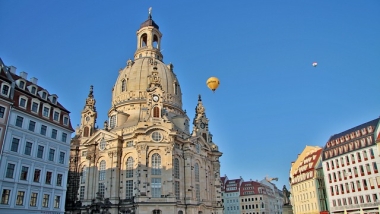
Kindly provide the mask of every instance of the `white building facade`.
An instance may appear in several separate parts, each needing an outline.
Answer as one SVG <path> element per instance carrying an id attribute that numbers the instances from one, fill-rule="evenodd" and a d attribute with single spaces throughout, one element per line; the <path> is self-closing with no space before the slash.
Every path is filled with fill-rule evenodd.
<path id="1" fill-rule="evenodd" d="M 379 199 L 380 187 L 380 172 L 379 174 L 380 159 L 379 152 L 376 145 L 376 140 L 379 133 L 379 119 L 375 119 L 341 133 L 332 136 L 327 143 L 323 151 L 323 169 L 325 178 L 326 188 L 329 200 L 330 213 L 357 213 L 361 212 L 368 213 L 379 213 L 379 209 L 380 203 Z"/>
<path id="2" fill-rule="evenodd" d="M 68 169 L 70 150 L 70 136 L 73 131 L 70 122 L 69 113 L 58 101 L 57 95 L 51 94 L 45 89 L 37 85 L 37 79 L 33 78 L 28 82 L 26 72 L 21 72 L 19 76 L 9 70 L 5 73 L 11 82 L 8 94 L 1 93 L 1 96 L 9 96 L 13 101 L 6 129 L 0 165 L 0 192 L 1 190 L 0 210 L 5 213 L 41 213 L 45 212 L 54 213 L 63 213 L 66 195 Z"/>

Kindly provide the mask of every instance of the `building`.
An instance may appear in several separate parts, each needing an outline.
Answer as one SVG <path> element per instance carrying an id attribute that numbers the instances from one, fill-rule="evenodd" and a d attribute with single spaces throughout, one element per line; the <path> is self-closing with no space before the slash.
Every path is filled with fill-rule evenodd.
<path id="1" fill-rule="evenodd" d="M 380 160 L 379 151 L 375 143 L 379 141 L 379 119 L 375 119 L 330 137 L 323 150 L 323 170 L 329 202 L 330 209 L 330 213 L 357 213 L 361 212 L 368 213 L 378 213 L 380 204 L 379 198 L 380 188 L 380 179 L 379 168 Z"/>
<path id="2" fill-rule="evenodd" d="M 61 105 L 58 101 L 58 96 L 49 92 L 37 84 L 37 79 L 32 77 L 30 81 L 27 80 L 27 72 L 22 72 L 17 76 L 15 67 L 7 67 L 1 61 L 1 71 L 0 75 L 1 83 L 1 96 L 0 111 L 5 108 L 4 115 L 3 113 L 1 130 L 3 141 L 1 153 L 0 172 L 0 192 L 1 196 L 0 209 L 5 213 L 44 213 L 42 212 L 60 213 L 64 212 L 64 205 L 66 197 L 67 180 L 70 149 L 70 135 L 74 131 L 71 126 L 69 114 L 70 112 Z"/>
<path id="3" fill-rule="evenodd" d="M 143 22 L 137 32 L 137 49 L 132 60 L 128 60 L 126 67 L 119 71 L 119 75 L 112 90 L 112 101 L 107 120 L 102 129 L 95 127 L 98 112 L 96 112 L 94 90 L 92 86 L 81 114 L 81 122 L 71 143 L 70 182 L 67 200 L 66 211 L 71 213 L 92 212 L 155 214 L 174 213 L 182 214 L 193 213 L 202 213 L 221 214 L 223 210 L 221 198 L 220 167 L 219 159 L 222 154 L 212 139 L 205 108 L 199 95 L 192 127 L 190 131 L 190 121 L 186 113 L 182 108 L 182 97 L 181 88 L 172 64 L 164 64 L 161 49 L 162 34 L 149 12 L 147 21 Z"/>
<path id="4" fill-rule="evenodd" d="M 225 181 L 224 186 L 223 198 L 224 204 L 224 214 L 239 214 L 240 212 L 240 195 L 241 185 L 244 180 L 240 177 L 239 179 L 223 180 Z"/>
<path id="5" fill-rule="evenodd" d="M 282 214 L 282 208 L 284 203 L 282 191 L 278 189 L 276 185 L 272 182 L 270 181 L 274 180 L 278 181 L 278 178 L 270 178 L 266 177 L 266 178 L 260 181 L 260 183 L 266 186 L 267 190 L 266 192 L 267 192 L 268 197 L 264 197 L 269 200 L 266 202 L 269 213 L 278 214 Z"/>
<path id="6" fill-rule="evenodd" d="M 321 209 L 320 204 L 318 193 L 317 176 L 317 168 L 321 160 L 321 156 L 322 148 L 310 146 L 306 146 L 302 153 L 298 156 L 297 160 L 293 164 L 290 172 L 291 192 L 293 211 L 293 213 L 298 214 L 317 214 L 324 209 Z"/>
<path id="7" fill-rule="evenodd" d="M 3 144 L 5 134 L 8 123 L 9 116 L 9 112 L 13 103 L 11 96 L 7 96 L 10 91 L 10 87 L 9 86 L 13 83 L 9 79 L 7 75 L 8 74 L 10 70 L 15 70 L 15 67 L 7 67 L 3 62 L 1 58 L 0 59 L 0 84 L 1 88 L 0 88 L 2 92 L 0 98 L 0 154 L 1 154 L 2 154 Z M 2 156 L 0 155 L 0 164 Z"/>

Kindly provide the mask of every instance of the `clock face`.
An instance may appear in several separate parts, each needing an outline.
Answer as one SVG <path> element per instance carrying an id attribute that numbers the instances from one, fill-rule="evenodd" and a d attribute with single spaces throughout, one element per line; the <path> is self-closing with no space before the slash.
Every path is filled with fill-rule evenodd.
<path id="1" fill-rule="evenodd" d="M 157 95 L 153 95 L 153 101 L 156 102 L 159 100 L 159 96 Z"/>
<path id="2" fill-rule="evenodd" d="M 87 116 L 86 119 L 86 121 L 89 121 L 90 119 L 91 118 Z"/>
<path id="3" fill-rule="evenodd" d="M 200 126 L 202 129 L 205 128 L 205 124 L 203 123 L 201 123 Z"/>

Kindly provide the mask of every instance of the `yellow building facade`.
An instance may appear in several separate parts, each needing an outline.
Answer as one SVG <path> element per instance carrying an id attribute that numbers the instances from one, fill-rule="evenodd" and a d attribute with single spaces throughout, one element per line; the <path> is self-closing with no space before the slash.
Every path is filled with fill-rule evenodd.
<path id="1" fill-rule="evenodd" d="M 71 144 L 70 181 L 68 201 L 66 211 L 73 213 L 110 213 L 114 214 L 123 213 L 158 214 L 168 213 L 183 214 L 222 214 L 223 210 L 221 198 L 220 179 L 220 164 L 219 159 L 222 154 L 212 139 L 205 108 L 199 95 L 194 119 L 191 127 L 189 119 L 182 107 L 182 95 L 179 82 L 174 72 L 174 65 L 163 63 L 163 56 L 161 52 L 161 43 L 162 35 L 157 24 L 153 20 L 150 12 L 148 19 L 142 23 L 137 33 L 137 49 L 132 60 L 128 60 L 126 67 L 120 70 L 112 91 L 112 106 L 108 112 L 108 120 L 104 124 L 104 129 L 97 129 L 95 125 L 98 112 L 96 111 L 94 91 L 92 87 L 86 100 L 81 119 L 81 123 Z"/>
<path id="2" fill-rule="evenodd" d="M 316 167 L 320 164 L 321 160 L 321 156 L 322 148 L 317 146 L 306 146 L 302 153 L 298 155 L 298 158 L 292 164 L 290 172 L 291 192 L 291 203 L 293 207 L 293 214 L 319 214 L 321 210 L 320 210 L 318 193 L 317 178 L 317 174 Z"/>

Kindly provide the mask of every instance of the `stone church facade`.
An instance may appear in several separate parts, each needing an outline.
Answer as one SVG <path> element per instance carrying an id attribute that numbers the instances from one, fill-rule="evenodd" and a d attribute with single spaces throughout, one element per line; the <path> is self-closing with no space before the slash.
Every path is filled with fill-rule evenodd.
<path id="1" fill-rule="evenodd" d="M 137 33 L 137 49 L 134 55 L 134 60 L 128 60 L 125 68 L 121 69 L 112 91 L 112 106 L 108 112 L 108 119 L 104 124 L 104 129 L 96 128 L 97 111 L 95 105 L 94 91 L 92 85 L 81 115 L 81 122 L 71 143 L 71 155 L 66 207 L 66 213 L 97 213 L 182 214 L 222 214 L 223 209 L 220 185 L 220 164 L 219 159 L 222 154 L 212 139 L 209 129 L 209 125 L 205 109 L 199 96 L 194 120 L 191 128 L 189 119 L 182 107 L 182 95 L 180 85 L 173 70 L 173 64 L 164 64 L 161 49 L 162 34 L 149 12 L 148 19 L 142 23 Z"/>

